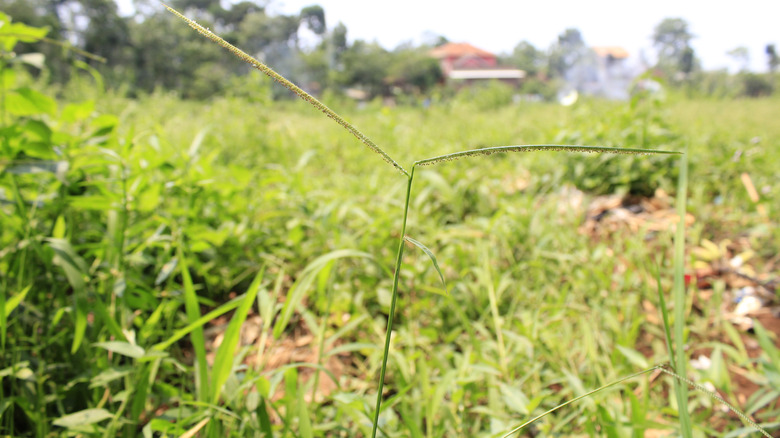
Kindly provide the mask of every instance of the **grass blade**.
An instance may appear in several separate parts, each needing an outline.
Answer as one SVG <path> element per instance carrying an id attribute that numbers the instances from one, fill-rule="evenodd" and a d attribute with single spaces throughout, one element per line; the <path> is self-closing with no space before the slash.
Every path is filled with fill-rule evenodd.
<path id="1" fill-rule="evenodd" d="M 73 248 L 67 240 L 49 238 L 51 239 L 46 239 L 49 246 L 56 254 L 53 260 L 53 264 L 60 266 L 63 270 L 73 290 L 74 303 L 75 325 L 71 353 L 75 353 L 78 350 L 86 332 L 88 311 L 86 283 L 84 279 L 87 269 L 87 265 L 82 258 L 78 256 Z"/>
<path id="2" fill-rule="evenodd" d="M 674 240 L 674 288 L 673 292 L 674 300 L 674 330 L 675 372 L 683 377 L 687 375 L 686 371 L 685 334 L 686 287 L 684 281 L 685 251 L 685 222 L 687 198 L 687 185 L 688 157 L 687 153 L 681 156 L 678 185 L 676 211 L 679 219 Z M 692 427 L 689 413 L 687 408 L 688 404 L 688 388 L 675 379 L 675 391 L 678 403 L 678 409 L 681 431 L 684 438 L 692 438 Z"/>
<path id="3" fill-rule="evenodd" d="M 244 299 L 245 295 L 241 295 L 204 315 L 180 329 L 176 331 L 166 340 L 157 344 L 152 347 L 153 350 L 162 351 L 168 348 L 174 343 L 191 333 L 194 330 L 202 326 L 208 322 L 240 306 Z"/>
<path id="4" fill-rule="evenodd" d="M 581 152 L 592 153 L 602 153 L 625 154 L 639 155 L 654 154 L 679 154 L 679 152 L 647 149 L 637 149 L 610 147 L 582 146 L 574 145 L 514 145 L 512 146 L 503 146 L 482 148 L 452 153 L 420 160 L 415 162 L 414 166 L 434 165 L 442 162 L 455 160 L 472 156 L 482 156 L 491 155 L 496 153 L 519 152 L 546 151 Z"/>
<path id="5" fill-rule="evenodd" d="M 675 365 L 674 346 L 672 341 L 671 332 L 671 328 L 669 320 L 668 311 L 661 284 L 660 269 L 657 264 L 656 278 L 659 300 L 659 305 L 663 323 L 664 331 L 669 358 L 672 368 L 676 368 Z"/>
<path id="6" fill-rule="evenodd" d="M 256 276 L 232 318 L 224 334 L 224 338 L 217 351 L 212 370 L 212 403 L 217 404 L 224 384 L 227 380 L 232 369 L 235 350 L 239 340 L 240 329 L 247 317 L 249 310 L 253 304 L 261 285 L 264 275 L 264 270 L 261 270 Z"/>
<path id="7" fill-rule="evenodd" d="M 266 404 L 265 397 L 261 397 L 260 402 L 256 410 L 257 415 L 260 428 L 260 430 L 264 435 L 264 436 L 269 438 L 273 437 L 273 435 L 270 418 L 267 409 Z"/>
<path id="8" fill-rule="evenodd" d="M 691 387 L 709 396 L 709 397 L 725 406 L 757 431 L 767 437 L 772 438 L 772 437 L 767 431 L 752 420 L 748 416 L 731 404 L 717 394 L 694 382 L 687 378 L 677 374 L 662 366 L 657 366 L 656 368 L 669 375 L 675 378 L 675 382 L 680 382 L 685 383 Z"/>
<path id="9" fill-rule="evenodd" d="M 662 366 L 657 365 L 647 369 L 628 376 L 607 384 L 594 390 L 581 395 L 565 402 L 535 417 L 516 427 L 501 437 L 503 438 L 507 438 L 520 431 L 525 427 L 546 416 L 556 411 L 561 408 L 602 391 L 606 389 L 637 377 L 651 372 L 657 369 L 663 369 Z"/>
<path id="10" fill-rule="evenodd" d="M 208 369 L 207 366 L 205 348 L 205 340 L 202 326 L 196 326 L 192 331 L 190 335 L 196 358 L 197 377 L 197 399 L 201 401 L 206 400 L 209 393 Z M 184 291 L 184 300 L 186 312 L 188 320 L 191 324 L 200 319 L 200 310 L 198 300 L 190 274 L 186 258 L 183 253 L 182 245 L 181 241 L 177 251 L 179 263 L 181 267 L 182 280 Z"/>
<path id="11" fill-rule="evenodd" d="M 191 438 L 196 437 L 197 433 L 212 419 L 207 417 L 198 422 L 197 424 L 188 430 L 179 437 L 181 438 Z"/>
<path id="12" fill-rule="evenodd" d="M 68 428 L 73 428 L 92 424 L 100 422 L 113 417 L 111 413 L 104 409 L 86 409 L 74 413 L 63 416 L 53 421 L 53 425 Z"/>
<path id="13" fill-rule="evenodd" d="M 118 354 L 136 359 L 143 357 L 146 353 L 142 347 L 125 342 L 119 341 L 108 341 L 95 343 L 93 345 Z"/>
<path id="14" fill-rule="evenodd" d="M 428 255 L 431 260 L 433 264 L 435 269 L 439 275 L 442 285 L 446 294 L 447 290 L 445 280 L 436 258 L 430 249 L 420 242 L 408 236 L 404 236 L 405 240 L 413 244 L 419 248 Z"/>
<path id="15" fill-rule="evenodd" d="M 278 339 L 286 328 L 295 310 L 316 278 L 319 272 L 327 266 L 332 261 L 342 258 L 355 257 L 373 259 L 372 255 L 360 251 L 347 249 L 333 251 L 317 258 L 304 268 L 300 277 L 290 289 L 278 320 L 274 326 L 273 332 L 273 336 Z"/>
<path id="16" fill-rule="evenodd" d="M 5 301 L 4 306 L 4 315 L 7 319 L 13 311 L 24 299 L 26 295 L 32 287 L 32 285 L 29 285 L 21 291 Z M 5 293 L 3 290 L 3 294 Z"/>

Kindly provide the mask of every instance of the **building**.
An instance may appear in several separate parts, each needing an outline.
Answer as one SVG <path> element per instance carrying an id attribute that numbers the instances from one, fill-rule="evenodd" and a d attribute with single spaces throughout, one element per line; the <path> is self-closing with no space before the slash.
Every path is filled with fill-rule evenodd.
<path id="1" fill-rule="evenodd" d="M 610 99 L 627 99 L 630 87 L 636 75 L 629 66 L 627 61 L 630 55 L 624 48 L 617 46 L 597 46 L 591 48 L 596 55 L 596 83 L 592 94 L 598 95 Z"/>
<path id="2" fill-rule="evenodd" d="M 499 66 L 496 55 L 467 43 L 447 43 L 431 50 L 430 54 L 439 61 L 443 74 L 448 82 L 465 85 L 480 81 L 497 80 L 516 86 L 525 78 L 525 72 L 516 68 Z"/>

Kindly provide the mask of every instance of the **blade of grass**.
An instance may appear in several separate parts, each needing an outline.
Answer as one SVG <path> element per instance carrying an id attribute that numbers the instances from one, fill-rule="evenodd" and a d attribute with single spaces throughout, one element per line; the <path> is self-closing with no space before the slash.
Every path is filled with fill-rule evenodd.
<path id="1" fill-rule="evenodd" d="M 180 329 L 174 332 L 168 339 L 153 346 L 151 350 L 163 351 L 168 348 L 174 343 L 191 333 L 194 330 L 202 326 L 208 322 L 238 307 L 242 304 L 245 295 L 241 295 L 204 315 Z"/>
<path id="2" fill-rule="evenodd" d="M 278 339 L 287 326 L 292 315 L 321 270 L 327 267 L 331 261 L 343 258 L 352 257 L 358 257 L 371 259 L 374 257 L 368 253 L 347 249 L 333 251 L 317 258 L 304 268 L 299 280 L 297 280 L 289 290 L 287 299 L 283 307 L 278 320 L 274 326 L 273 333 L 274 337 Z"/>
<path id="3" fill-rule="evenodd" d="M 86 333 L 88 308 L 85 276 L 87 269 L 87 265 L 82 258 L 78 256 L 73 248 L 68 241 L 61 239 L 51 239 L 46 239 L 50 248 L 55 252 L 56 256 L 53 263 L 60 266 L 65 273 L 69 283 L 73 289 L 75 322 L 74 335 L 71 349 L 71 353 L 75 353 L 79 348 Z"/>
<path id="4" fill-rule="evenodd" d="M 447 290 L 445 281 L 437 260 L 435 256 L 432 251 L 420 242 L 408 236 L 405 236 L 404 239 L 413 244 L 423 251 L 431 260 L 440 278 L 445 294 L 447 293 Z"/>
<path id="5" fill-rule="evenodd" d="M 665 338 L 670 361 L 672 368 L 676 368 L 675 364 L 674 347 L 672 342 L 671 331 L 667 308 L 661 283 L 660 269 L 659 264 L 656 264 L 657 271 L 656 272 L 656 279 L 659 298 L 659 303 L 664 329 Z"/>
<path id="6" fill-rule="evenodd" d="M 197 379 L 197 400 L 204 401 L 208 398 L 209 390 L 208 371 L 205 350 L 205 340 L 202 326 L 198 326 L 192 329 L 190 336 L 196 357 Z M 183 242 L 180 240 L 177 253 L 180 266 L 184 291 L 184 298 L 185 308 L 188 320 L 191 324 L 199 320 L 201 316 L 198 300 L 190 274 L 188 266 L 183 249 Z"/>
<path id="7" fill-rule="evenodd" d="M 674 243 L 674 288 L 673 292 L 674 300 L 674 330 L 675 372 L 682 376 L 686 376 L 686 366 L 685 337 L 686 291 L 684 280 L 685 252 L 685 221 L 687 200 L 688 170 L 688 156 L 685 152 L 681 157 L 679 165 L 680 166 L 677 195 L 676 209 L 678 220 Z M 681 431 L 684 438 L 692 438 L 692 427 L 688 408 L 688 389 L 686 385 L 682 385 L 679 380 L 675 380 L 675 391 L 678 403 L 678 409 Z"/>
<path id="8" fill-rule="evenodd" d="M 520 431 L 525 427 L 546 416 L 556 411 L 561 408 L 602 391 L 611 387 L 645 374 L 649 373 L 658 369 L 664 369 L 663 366 L 657 365 L 607 384 L 594 390 L 581 395 L 565 402 L 535 417 L 516 427 L 501 437 L 503 438 L 507 438 Z"/>
<path id="9" fill-rule="evenodd" d="M 687 378 L 667 369 L 665 366 L 656 366 L 657 369 L 675 378 L 675 382 L 680 382 L 685 383 L 691 387 L 709 396 L 709 397 L 725 406 L 757 431 L 767 437 L 772 438 L 772 436 L 764 429 L 748 417 L 748 416 L 731 404 L 717 394 L 710 391 L 704 387 L 694 382 Z"/>
<path id="10" fill-rule="evenodd" d="M 264 276 L 264 270 L 260 270 L 251 284 L 240 305 L 233 316 L 224 334 L 224 338 L 217 351 L 212 370 L 212 393 L 211 400 L 215 405 L 219 400 L 223 385 L 227 380 L 231 371 L 236 347 L 239 341 L 240 329 L 247 317 L 248 312 L 255 300 Z"/>
<path id="11" fill-rule="evenodd" d="M 679 154 L 679 152 L 647 149 L 639 149 L 607 147 L 570 145 L 514 145 L 510 146 L 503 146 L 475 149 L 447 154 L 416 161 L 413 166 L 426 166 L 473 156 L 483 156 L 497 153 L 518 152 L 547 151 L 582 152 L 593 153 L 603 153 L 626 154 L 640 155 L 651 154 Z"/>

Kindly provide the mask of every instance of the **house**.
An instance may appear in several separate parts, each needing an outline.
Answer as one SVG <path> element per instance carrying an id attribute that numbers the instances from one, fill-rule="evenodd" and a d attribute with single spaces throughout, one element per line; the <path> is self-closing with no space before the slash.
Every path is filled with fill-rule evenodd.
<path id="1" fill-rule="evenodd" d="M 431 50 L 430 55 L 438 60 L 445 78 L 450 82 L 454 82 L 465 85 L 480 81 L 497 80 L 518 86 L 525 76 L 525 72 L 516 68 L 499 66 L 496 55 L 467 43 L 446 43 Z"/>
<path id="2" fill-rule="evenodd" d="M 624 48 L 617 46 L 596 46 L 591 48 L 596 56 L 596 74 L 597 82 L 593 94 L 612 99 L 624 99 L 628 98 L 628 92 L 636 74 L 630 67 L 627 61 L 630 55 Z"/>

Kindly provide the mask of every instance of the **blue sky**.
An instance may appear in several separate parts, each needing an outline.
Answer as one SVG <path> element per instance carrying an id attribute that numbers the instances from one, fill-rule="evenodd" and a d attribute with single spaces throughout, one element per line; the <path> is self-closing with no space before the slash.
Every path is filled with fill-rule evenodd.
<path id="1" fill-rule="evenodd" d="M 338 0 L 272 0 L 269 10 L 295 14 L 303 7 L 315 3 L 324 7 L 329 28 L 341 21 L 347 26 L 349 39 L 375 40 L 385 47 L 390 49 L 405 41 L 420 42 L 426 33 L 446 36 L 450 41 L 467 42 L 496 53 L 508 53 L 520 40 L 528 40 L 538 48 L 547 49 L 560 33 L 569 27 L 579 28 L 588 45 L 616 45 L 624 47 L 637 59 L 641 49 L 652 60 L 654 53 L 650 39 L 655 25 L 667 17 L 680 17 L 688 21 L 692 33 L 697 37 L 691 43 L 706 70 L 730 67 L 735 70 L 737 65 L 725 52 L 741 45 L 749 49 L 751 71 L 766 71 L 767 65 L 764 49 L 767 43 L 775 43 L 780 51 L 780 0 L 705 1 L 657 0 L 643 2 L 606 0 L 512 1 L 486 0 L 473 1 L 411 0 L 374 1 Z"/>

